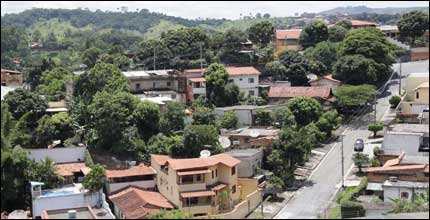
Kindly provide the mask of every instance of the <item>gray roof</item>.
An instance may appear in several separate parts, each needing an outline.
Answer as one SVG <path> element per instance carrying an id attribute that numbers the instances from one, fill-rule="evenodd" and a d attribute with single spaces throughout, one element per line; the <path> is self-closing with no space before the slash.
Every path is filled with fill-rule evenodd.
<path id="1" fill-rule="evenodd" d="M 428 124 L 396 124 L 392 126 L 389 127 L 391 128 L 390 131 L 398 132 L 402 132 L 421 133 L 429 133 L 429 128 Z"/>
<path id="2" fill-rule="evenodd" d="M 383 187 L 396 187 L 413 188 L 429 188 L 429 182 L 421 182 L 403 181 L 397 181 L 393 182 L 389 180 L 387 180 L 383 183 Z"/>
<path id="3" fill-rule="evenodd" d="M 248 136 L 252 137 L 271 136 L 277 136 L 280 130 L 279 129 L 271 128 L 260 128 L 244 127 L 246 128 L 242 128 L 231 131 L 226 132 L 224 135 L 229 136 Z"/>
<path id="4" fill-rule="evenodd" d="M 149 70 L 135 71 L 131 71 L 123 72 L 124 75 L 128 78 L 136 78 L 143 77 L 160 76 L 169 76 L 172 72 L 173 74 L 173 70 L 169 69 L 165 70 Z"/>
<path id="5" fill-rule="evenodd" d="M 417 156 L 405 155 L 401 161 L 400 163 L 403 164 L 425 164 L 429 163 L 429 156 Z"/>
<path id="6" fill-rule="evenodd" d="M 262 153 L 262 150 L 260 149 L 251 148 L 249 149 L 236 149 L 226 152 L 225 153 L 230 155 L 234 157 L 250 157 L 255 155 L 258 154 Z"/>

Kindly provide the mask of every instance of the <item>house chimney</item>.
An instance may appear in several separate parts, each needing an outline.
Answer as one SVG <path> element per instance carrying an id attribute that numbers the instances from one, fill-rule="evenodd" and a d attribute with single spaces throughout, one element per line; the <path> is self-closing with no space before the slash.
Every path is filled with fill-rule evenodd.
<path id="1" fill-rule="evenodd" d="M 390 178 L 389 176 L 389 181 L 392 182 L 397 182 L 398 181 L 398 177 L 392 176 Z"/>
<path id="2" fill-rule="evenodd" d="M 68 213 L 68 219 L 76 219 L 76 210 L 69 210 Z"/>

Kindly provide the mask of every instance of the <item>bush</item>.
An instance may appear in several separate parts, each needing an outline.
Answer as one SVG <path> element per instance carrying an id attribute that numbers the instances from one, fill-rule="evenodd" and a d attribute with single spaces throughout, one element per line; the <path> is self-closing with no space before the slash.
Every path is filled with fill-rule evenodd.
<path id="1" fill-rule="evenodd" d="M 380 163 L 378 159 L 374 158 L 372 158 L 370 162 L 371 163 L 371 167 L 379 167 L 380 165 Z"/>
<path id="2" fill-rule="evenodd" d="M 361 191 L 367 187 L 368 180 L 367 177 L 363 177 L 361 180 L 359 185 L 355 187 L 349 187 L 344 191 L 339 194 L 336 198 L 337 202 L 340 203 L 347 201 L 352 201 L 353 197 L 357 196 Z"/>
<path id="3" fill-rule="evenodd" d="M 360 217 L 365 216 L 365 211 L 363 205 L 359 203 L 350 201 L 343 201 L 341 204 L 341 215 L 343 219 L 345 218 L 349 218 Z"/>
<path id="4" fill-rule="evenodd" d="M 377 156 L 379 154 L 380 150 L 380 148 L 376 146 L 376 147 L 373 148 L 373 152 L 374 156 Z"/>
<path id="5" fill-rule="evenodd" d="M 391 108 L 393 108 L 397 107 L 401 100 L 402 99 L 398 96 L 392 96 L 389 100 L 389 102 L 391 106 Z"/>
<path id="6" fill-rule="evenodd" d="M 384 126 L 382 122 L 377 122 L 375 123 L 370 123 L 368 126 L 368 130 L 373 132 L 373 137 L 376 137 L 378 131 L 379 131 L 383 130 L 383 126 Z"/>

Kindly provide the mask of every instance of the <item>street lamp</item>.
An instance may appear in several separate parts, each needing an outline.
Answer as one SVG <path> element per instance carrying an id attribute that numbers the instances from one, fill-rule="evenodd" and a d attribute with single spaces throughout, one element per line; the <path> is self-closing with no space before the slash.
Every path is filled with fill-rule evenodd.
<path id="1" fill-rule="evenodd" d="M 344 148 L 343 140 L 345 135 L 343 134 L 338 135 L 341 136 L 341 164 L 342 180 L 342 186 L 343 190 L 345 188 L 344 181 L 344 152 L 343 148 Z"/>

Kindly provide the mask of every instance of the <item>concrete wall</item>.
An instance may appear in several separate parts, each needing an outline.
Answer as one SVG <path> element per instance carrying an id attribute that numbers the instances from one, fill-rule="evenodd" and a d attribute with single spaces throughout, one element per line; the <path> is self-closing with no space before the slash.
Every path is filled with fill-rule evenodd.
<path id="1" fill-rule="evenodd" d="M 400 187 L 384 187 L 383 185 L 384 197 L 384 202 L 387 202 L 392 203 L 391 199 L 396 199 L 401 197 L 401 193 L 403 192 L 407 192 L 408 194 L 408 200 L 411 200 L 414 193 L 424 193 L 426 192 L 425 189 L 415 189 Z"/>
<path id="2" fill-rule="evenodd" d="M 339 85 L 339 83 L 323 78 L 322 78 L 318 80 L 310 83 L 312 87 L 313 86 L 326 86 L 332 88 L 332 89 L 338 87 Z"/>
<path id="3" fill-rule="evenodd" d="M 417 103 L 425 104 L 429 104 L 429 88 L 420 88 L 416 90 L 415 93 L 414 101 Z M 417 92 L 418 94 L 418 99 L 417 96 Z"/>
<path id="4" fill-rule="evenodd" d="M 248 96 L 250 90 L 254 91 L 254 96 L 258 96 L 258 90 L 259 80 L 259 76 L 257 75 L 247 75 L 231 76 L 230 74 L 229 78 L 233 80 L 236 85 L 238 85 L 239 89 L 244 92 L 245 92 L 245 95 Z M 252 79 L 253 81 L 251 84 L 248 79 Z"/>
<path id="5" fill-rule="evenodd" d="M 248 157 L 234 157 L 242 162 L 237 166 L 238 172 L 238 177 L 241 178 L 248 178 L 253 176 L 256 168 L 261 168 L 262 160 L 263 156 L 263 152 L 261 150 L 260 152 L 252 156 Z"/>
<path id="6" fill-rule="evenodd" d="M 390 153 L 393 152 L 399 152 L 399 154 L 403 151 L 404 151 L 406 155 L 415 156 L 422 155 L 421 152 L 418 152 L 419 147 L 421 138 L 422 138 L 422 134 L 416 133 L 407 133 L 401 134 L 397 133 L 387 132 L 385 135 L 382 147 L 383 150 Z"/>
<path id="7" fill-rule="evenodd" d="M 147 180 L 145 181 L 135 181 L 131 182 L 113 183 L 106 183 L 107 185 L 107 192 L 109 195 L 112 191 L 113 192 L 120 190 L 129 186 L 136 186 L 141 188 L 150 189 L 155 187 L 155 185 L 156 185 L 154 180 Z"/>
<path id="8" fill-rule="evenodd" d="M 425 76 L 427 77 L 407 77 L 404 81 L 404 88 L 406 92 L 405 102 L 406 101 L 411 101 L 415 99 L 415 93 L 414 89 L 420 85 L 421 84 L 429 81 L 429 76 Z"/>
<path id="9" fill-rule="evenodd" d="M 136 92 L 144 90 L 163 89 L 175 90 L 175 92 L 178 88 L 178 82 L 175 78 L 171 77 L 167 78 L 153 79 L 129 79 L 129 83 L 130 89 L 132 92 Z M 140 84 L 140 88 L 138 91 L 136 88 L 136 84 Z M 154 88 L 154 83 L 156 83 L 156 84 Z M 170 83 L 170 85 L 167 84 Z"/>
<path id="10" fill-rule="evenodd" d="M 261 201 L 261 197 L 260 192 L 256 190 L 247 196 L 246 195 L 246 200 L 244 200 L 237 204 L 232 211 L 225 213 L 216 215 L 212 215 L 204 218 L 226 219 L 243 219 L 250 213 L 259 205 Z"/>
<path id="11" fill-rule="evenodd" d="M 28 157 L 31 159 L 36 160 L 34 161 L 39 162 L 43 160 L 47 157 L 51 159 L 56 163 L 62 163 L 77 162 L 79 161 L 84 162 L 86 147 L 66 147 L 66 148 L 38 149 L 33 149 L 28 151 Z"/>
<path id="12" fill-rule="evenodd" d="M 44 210 L 61 209 L 77 207 L 95 206 L 101 204 L 100 202 L 102 198 L 101 193 L 98 192 L 94 193 L 82 193 L 70 195 L 61 196 L 43 197 L 39 197 L 32 200 L 33 206 L 33 216 L 40 216 Z"/>

